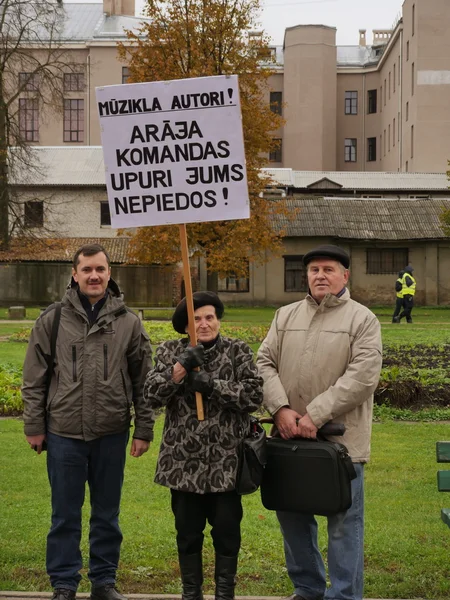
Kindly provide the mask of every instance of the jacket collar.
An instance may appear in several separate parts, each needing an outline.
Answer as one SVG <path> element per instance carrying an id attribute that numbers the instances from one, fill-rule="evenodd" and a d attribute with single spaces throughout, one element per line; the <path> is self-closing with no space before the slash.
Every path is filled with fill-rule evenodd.
<path id="1" fill-rule="evenodd" d="M 306 297 L 307 303 L 316 308 L 331 308 L 337 306 L 346 302 L 350 299 L 350 293 L 347 287 L 339 296 L 332 294 L 326 294 L 319 305 L 309 292 Z"/>

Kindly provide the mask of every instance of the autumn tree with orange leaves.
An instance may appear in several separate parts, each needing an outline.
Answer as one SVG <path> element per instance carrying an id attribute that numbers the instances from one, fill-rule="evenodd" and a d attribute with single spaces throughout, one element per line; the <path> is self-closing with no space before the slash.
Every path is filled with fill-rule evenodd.
<path id="1" fill-rule="evenodd" d="M 248 32 L 255 28 L 260 9 L 259 0 L 147 0 L 145 12 L 150 21 L 144 23 L 138 33 L 127 32 L 131 45 L 119 44 L 119 57 L 129 66 L 130 82 L 157 81 L 232 74 L 238 75 L 240 91 L 251 214 L 250 219 L 189 224 L 187 228 L 190 249 L 195 253 L 205 256 L 209 272 L 223 275 L 233 273 L 240 277 L 247 275 L 248 262 L 264 263 L 271 255 L 280 253 L 282 245 L 282 232 L 274 229 L 273 225 L 276 214 L 286 214 L 287 210 L 283 200 L 271 200 L 261 196 L 269 180 L 261 176 L 260 168 L 265 166 L 267 153 L 275 147 L 272 133 L 282 125 L 282 118 L 271 109 L 267 101 L 268 79 L 273 71 L 267 39 L 262 35 L 249 37 Z M 146 263 L 174 264 L 181 259 L 177 226 L 140 227 L 131 240 L 130 259 Z"/>

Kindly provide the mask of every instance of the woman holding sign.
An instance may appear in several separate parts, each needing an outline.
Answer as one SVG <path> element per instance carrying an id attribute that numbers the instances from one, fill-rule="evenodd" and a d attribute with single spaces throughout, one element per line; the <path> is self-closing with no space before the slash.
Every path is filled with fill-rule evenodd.
<path id="1" fill-rule="evenodd" d="M 188 338 L 161 343 L 156 352 L 155 366 L 148 374 L 143 392 L 153 408 L 166 407 L 165 421 L 155 480 L 159 484 L 169 487 L 171 491 L 184 600 L 201 600 L 203 578 L 202 561 L 203 531 L 208 520 L 212 528 L 211 534 L 215 551 L 215 600 L 230 600 L 234 598 L 235 578 L 241 539 L 240 530 L 242 511 L 241 497 L 235 490 L 238 465 L 238 448 L 248 429 L 249 415 L 262 404 L 262 381 L 257 372 L 250 347 L 240 340 L 220 336 L 220 323 L 224 310 L 223 303 L 214 292 L 195 292 L 193 296 L 195 328 L 198 346 L 190 346 Z M 179 334 L 185 334 L 188 326 L 188 314 L 185 298 L 176 307 L 172 320 L 173 327 Z M 198 420 L 194 392 L 201 392 L 204 402 L 204 420 Z"/>

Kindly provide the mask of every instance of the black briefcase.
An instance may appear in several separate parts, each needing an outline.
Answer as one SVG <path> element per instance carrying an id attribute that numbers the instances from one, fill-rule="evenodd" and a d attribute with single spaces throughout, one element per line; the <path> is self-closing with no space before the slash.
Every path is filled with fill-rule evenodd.
<path id="1" fill-rule="evenodd" d="M 351 480 L 357 476 L 346 447 L 342 444 L 321 439 L 311 440 L 300 438 L 284 440 L 279 437 L 272 437 L 267 439 L 267 461 L 261 485 L 261 497 L 264 507 L 271 510 L 296 512 L 328 516 L 347 510 L 351 505 Z"/>

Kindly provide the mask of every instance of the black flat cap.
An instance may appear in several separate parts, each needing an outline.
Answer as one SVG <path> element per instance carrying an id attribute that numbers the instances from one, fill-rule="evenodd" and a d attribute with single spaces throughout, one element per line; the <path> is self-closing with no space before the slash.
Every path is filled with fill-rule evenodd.
<path id="1" fill-rule="evenodd" d="M 203 306 L 211 305 L 215 307 L 216 315 L 218 319 L 222 318 L 224 311 L 224 305 L 216 293 L 208 291 L 200 291 L 193 294 L 194 311 Z M 186 303 L 186 298 L 183 298 L 178 304 L 172 317 L 172 323 L 174 328 L 178 333 L 183 334 L 186 332 L 186 327 L 188 323 L 188 319 Z"/>
<path id="2" fill-rule="evenodd" d="M 330 258 L 339 262 L 348 270 L 350 263 L 350 258 L 348 254 L 341 248 L 337 246 L 333 245 L 322 245 L 313 249 L 303 256 L 303 261 L 304 265 L 308 265 L 308 263 L 312 260 L 316 258 Z"/>

